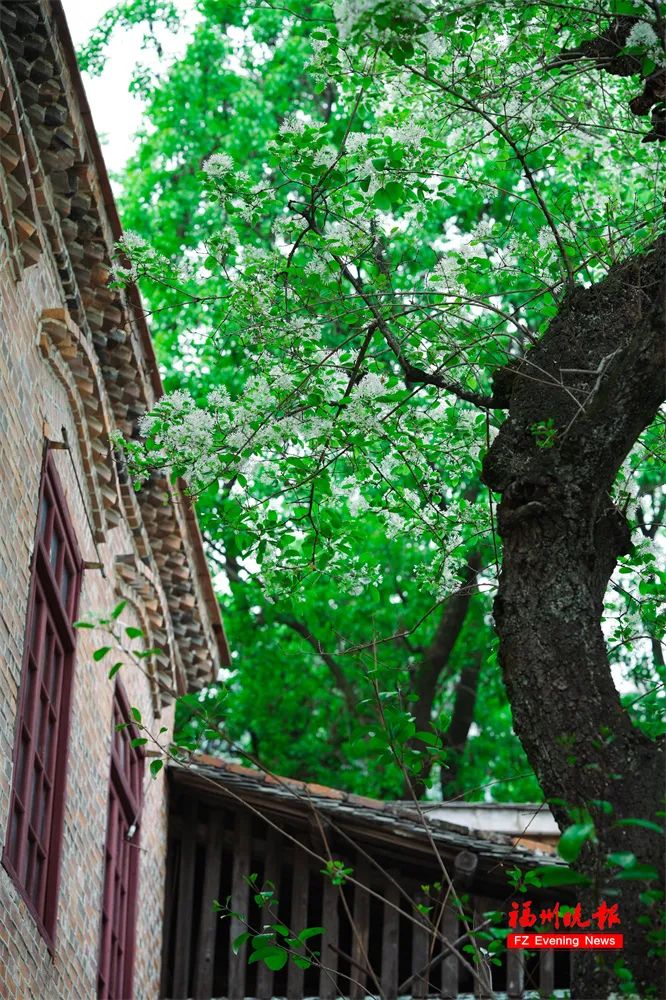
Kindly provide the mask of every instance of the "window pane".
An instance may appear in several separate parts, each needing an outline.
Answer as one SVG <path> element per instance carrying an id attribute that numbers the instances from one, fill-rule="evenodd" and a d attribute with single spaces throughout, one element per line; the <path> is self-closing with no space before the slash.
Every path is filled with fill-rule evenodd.
<path id="1" fill-rule="evenodd" d="M 107 824 L 105 886 L 98 980 L 98 999 L 109 1000 L 128 996 L 131 992 L 131 966 L 134 943 L 134 920 L 139 858 L 139 832 L 134 833 L 131 844 L 127 839 L 129 829 L 140 812 L 144 758 L 139 748 L 132 748 L 130 743 L 136 731 L 129 727 L 113 733 L 114 765 L 111 770 Z M 113 717 L 113 726 L 130 721 L 129 707 L 116 689 Z"/>
<path id="2" fill-rule="evenodd" d="M 51 506 L 46 496 L 43 495 L 40 503 L 38 535 L 43 538 L 47 530 L 48 516 Z"/>
<path id="3" fill-rule="evenodd" d="M 69 591 L 72 574 L 67 557 L 65 558 L 62 569 L 60 585 L 60 594 L 63 605 L 67 606 L 68 602 Z"/>
<path id="4" fill-rule="evenodd" d="M 56 570 L 58 557 L 60 549 L 61 541 L 56 530 L 54 530 L 51 540 L 49 557 L 51 565 L 54 571 Z"/>
<path id="5" fill-rule="evenodd" d="M 56 900 L 53 894 L 57 879 L 53 877 L 59 863 L 63 800 L 65 793 L 65 748 L 61 737 L 68 724 L 71 693 L 70 679 L 73 665 L 72 613 L 77 601 L 82 577 L 77 567 L 78 554 L 68 529 L 69 518 L 57 480 L 53 459 L 49 456 L 46 463 L 35 534 L 42 542 L 32 561 L 32 576 L 26 632 L 26 653 L 20 694 L 15 755 L 6 849 L 20 886 L 31 900 L 49 936 L 55 932 Z M 46 555 L 58 585 L 56 594 L 51 589 L 51 572 L 42 555 Z"/>

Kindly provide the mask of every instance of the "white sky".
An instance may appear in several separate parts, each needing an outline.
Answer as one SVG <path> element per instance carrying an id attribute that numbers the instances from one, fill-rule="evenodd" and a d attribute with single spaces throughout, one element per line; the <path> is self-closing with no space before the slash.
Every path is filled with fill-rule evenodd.
<path id="1" fill-rule="evenodd" d="M 154 50 L 144 51 L 141 46 L 143 33 L 139 27 L 131 30 L 116 29 L 107 51 L 108 57 L 105 69 L 100 77 L 92 77 L 84 73 L 83 78 L 95 125 L 101 141 L 105 161 L 110 174 L 121 170 L 134 148 L 133 137 L 141 122 L 142 104 L 139 98 L 129 93 L 128 89 L 132 74 L 138 63 L 157 69 L 158 63 Z M 85 43 L 92 29 L 106 12 L 114 6 L 114 0 L 63 0 L 63 5 L 74 44 L 77 50 Z M 182 52 L 191 32 L 194 0 L 180 0 L 183 29 L 177 36 L 160 31 L 160 38 L 167 53 Z"/>
<path id="2" fill-rule="evenodd" d="M 140 49 L 141 34 L 125 32 L 114 37 L 109 48 L 109 60 L 102 76 L 93 78 L 84 73 L 84 83 L 97 131 L 100 137 L 107 167 L 111 173 L 120 170 L 133 150 L 132 136 L 139 126 L 141 115 L 141 102 L 128 92 L 128 86 L 135 64 L 146 56 Z M 114 5 L 112 0 L 63 0 L 63 4 L 74 43 L 77 49 L 86 41 L 92 29 L 104 13 Z"/>

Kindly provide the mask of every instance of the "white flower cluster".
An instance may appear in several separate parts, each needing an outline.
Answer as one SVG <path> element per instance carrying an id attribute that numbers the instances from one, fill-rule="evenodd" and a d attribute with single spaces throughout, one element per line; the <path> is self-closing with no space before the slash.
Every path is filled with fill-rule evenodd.
<path id="1" fill-rule="evenodd" d="M 214 179 L 220 179 L 224 177 L 233 170 L 234 166 L 233 160 L 228 154 L 220 153 L 213 154 L 204 161 L 202 168 L 205 174 Z"/>
<path id="2" fill-rule="evenodd" d="M 361 227 L 358 223 L 354 224 L 349 220 L 344 219 L 326 223 L 324 235 L 331 251 L 344 254 L 351 253 L 365 245 L 370 237 Z"/>
<path id="3" fill-rule="evenodd" d="M 555 236 L 552 230 L 549 226 L 545 226 L 540 229 L 537 237 L 539 246 L 542 249 L 546 249 L 556 245 L 556 241 Z"/>
<path id="4" fill-rule="evenodd" d="M 383 0 L 335 0 L 333 7 L 333 12 L 337 25 L 339 38 L 342 40 L 346 39 L 352 32 L 357 22 L 364 14 L 371 13 L 374 9 L 378 7 Z"/>
<path id="5" fill-rule="evenodd" d="M 634 24 L 627 38 L 626 47 L 637 47 L 645 50 L 646 54 L 659 66 L 666 66 L 666 53 L 663 45 L 653 27 L 649 22 L 641 20 Z"/>
<path id="6" fill-rule="evenodd" d="M 333 165 L 338 155 L 336 150 L 330 147 L 325 146 L 315 152 L 313 160 L 315 166 L 323 166 L 328 168 Z"/>
<path id="7" fill-rule="evenodd" d="M 390 126 L 386 129 L 386 133 L 394 142 L 399 143 L 418 146 L 428 134 L 427 129 L 413 122 L 406 122 L 397 126 Z"/>
<path id="8" fill-rule="evenodd" d="M 345 148 L 348 153 L 353 155 L 354 154 L 365 149 L 371 136 L 367 133 L 361 132 L 351 132 L 347 137 L 345 141 Z"/>
<path id="9" fill-rule="evenodd" d="M 114 276 L 119 282 L 136 281 L 141 276 L 142 268 L 152 272 L 159 271 L 168 271 L 179 277 L 185 277 L 185 269 L 181 266 L 172 265 L 166 257 L 160 253 L 139 234 L 133 231 L 126 231 L 122 236 L 117 245 L 118 250 L 130 259 L 130 266 L 126 267 L 115 261 L 113 268 Z"/>
<path id="10" fill-rule="evenodd" d="M 627 47 L 637 46 L 650 48 L 658 44 L 658 37 L 651 24 L 645 21 L 638 21 L 632 27 L 627 39 Z"/>
<path id="11" fill-rule="evenodd" d="M 300 117 L 293 113 L 286 115 L 279 127 L 280 134 L 302 134 L 305 129 L 306 123 L 303 118 Z"/>
<path id="12" fill-rule="evenodd" d="M 127 250 L 131 252 L 132 251 L 154 252 L 153 248 L 148 243 L 141 235 L 133 231 L 129 230 L 123 233 L 122 242 Z"/>

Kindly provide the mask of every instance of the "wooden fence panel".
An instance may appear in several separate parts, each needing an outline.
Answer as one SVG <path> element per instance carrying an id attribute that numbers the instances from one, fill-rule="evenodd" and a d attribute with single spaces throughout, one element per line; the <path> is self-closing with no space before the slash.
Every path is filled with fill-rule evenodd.
<path id="1" fill-rule="evenodd" d="M 473 963 L 478 974 L 474 986 L 474 995 L 481 1000 L 492 997 L 492 966 L 482 955 L 478 955 Z M 495 901 L 482 897 L 475 897 L 474 902 L 473 924 L 475 928 L 481 926 L 486 920 L 486 911 L 498 909 Z"/>
<path id="2" fill-rule="evenodd" d="M 385 904 L 383 910 L 381 979 L 382 990 L 385 1000 L 394 1000 L 397 996 L 399 968 L 399 926 L 400 916 L 396 908 L 400 902 L 400 894 L 397 886 L 390 882 L 386 884 L 385 895 Z"/>
<path id="3" fill-rule="evenodd" d="M 338 955 L 335 949 L 338 945 L 339 927 L 338 905 L 340 889 L 332 883 L 330 878 L 324 877 L 321 927 L 325 929 L 321 947 L 323 967 L 320 971 L 320 979 L 319 994 L 320 1000 L 331 1000 L 338 996 L 337 981 Z"/>
<path id="4" fill-rule="evenodd" d="M 174 953 L 173 1000 L 180 1000 L 189 996 L 189 980 L 193 902 L 196 855 L 197 805 L 193 800 L 188 800 L 184 810 L 180 850 L 178 881 L 178 896 Z"/>
<path id="5" fill-rule="evenodd" d="M 554 989 L 554 962 L 555 956 L 553 950 L 545 950 L 540 952 L 539 975 L 539 988 L 540 996 L 547 999 L 551 997 Z"/>
<path id="6" fill-rule="evenodd" d="M 456 998 L 458 994 L 459 974 L 459 962 L 456 954 L 450 954 L 442 961 L 441 978 L 441 997 L 446 998 Z M 448 943 L 454 944 L 459 935 L 459 920 L 457 911 L 451 903 L 447 902 L 445 906 L 441 927 L 443 936 Z"/>
<path id="7" fill-rule="evenodd" d="M 219 901 L 223 843 L 223 814 L 216 809 L 209 817 L 206 838 L 206 849 L 199 932 L 193 996 L 199 1000 L 208 1000 L 213 994 L 213 981 L 215 961 L 215 945 L 219 916 L 212 907 L 215 901 Z"/>
<path id="8" fill-rule="evenodd" d="M 362 1000 L 366 995 L 367 976 L 363 970 L 368 968 L 369 916 L 369 894 L 355 884 L 354 891 L 352 961 L 350 995 L 351 1000 Z M 369 866 L 365 858 L 360 855 L 355 869 L 354 876 L 362 885 L 368 885 L 370 876 Z"/>
<path id="9" fill-rule="evenodd" d="M 308 910 L 309 876 L 308 859 L 304 852 L 296 848 L 294 854 L 291 902 L 290 929 L 293 935 L 297 935 L 306 927 Z M 287 1000 L 300 1000 L 303 996 L 304 970 L 300 968 L 290 959 L 288 969 Z"/>
<path id="10" fill-rule="evenodd" d="M 277 831 L 270 826 L 267 830 L 266 843 L 266 851 L 264 869 L 264 884 L 268 882 L 273 883 L 275 896 L 278 901 L 277 906 L 271 908 L 273 915 L 278 916 L 280 904 L 280 854 L 282 841 Z M 257 994 L 258 1000 L 271 1000 L 273 993 L 273 972 L 261 961 L 257 969 Z"/>
<path id="11" fill-rule="evenodd" d="M 522 1000 L 524 989 L 525 955 L 524 951 L 515 949 L 507 949 L 507 994 L 510 1000 Z"/>
<path id="12" fill-rule="evenodd" d="M 414 976 L 412 984 L 412 997 L 417 998 L 424 998 L 428 996 L 429 972 L 421 973 L 428 961 L 430 937 L 426 918 L 415 908 L 414 913 L 417 923 L 412 923 L 412 972 Z M 425 894 L 420 890 L 414 894 L 415 905 L 425 904 Z"/>
<path id="13" fill-rule="evenodd" d="M 249 813 L 244 812 L 236 812 L 234 836 L 234 857 L 232 875 L 231 910 L 244 918 L 248 916 L 249 887 L 245 879 L 250 874 L 251 828 Z M 233 952 L 233 941 L 248 928 L 240 918 L 232 917 L 230 921 L 230 933 L 228 967 L 228 996 L 234 1000 L 241 1000 L 245 995 L 246 967 L 246 944 L 240 948 L 236 956 Z"/>

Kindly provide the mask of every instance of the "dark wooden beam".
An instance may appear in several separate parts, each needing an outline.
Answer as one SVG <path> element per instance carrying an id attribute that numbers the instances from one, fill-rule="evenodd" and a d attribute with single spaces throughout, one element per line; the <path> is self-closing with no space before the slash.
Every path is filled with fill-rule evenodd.
<path id="1" fill-rule="evenodd" d="M 339 926 L 338 905 L 340 889 L 334 885 L 329 877 L 323 876 L 324 880 L 323 891 L 322 916 L 321 926 L 326 930 L 322 938 L 321 953 L 321 963 L 319 993 L 320 1000 L 333 1000 L 338 996 L 337 981 L 338 955 L 334 948 L 338 944 Z"/>
<path id="2" fill-rule="evenodd" d="M 459 982 L 459 962 L 456 954 L 450 954 L 442 961 L 441 997 L 446 998 L 457 998 Z M 453 944 L 459 936 L 459 919 L 457 910 L 449 897 L 444 909 L 441 926 L 441 931 L 444 938 L 448 943 Z"/>
<path id="3" fill-rule="evenodd" d="M 414 916 L 417 922 L 412 924 L 412 958 L 411 967 L 414 974 L 414 979 L 412 985 L 412 998 L 424 998 L 428 996 L 428 987 L 429 977 L 428 972 L 418 974 L 427 965 L 429 952 L 429 933 L 427 919 L 415 908 Z M 415 905 L 425 905 L 426 899 L 425 894 L 419 890 L 414 893 Z"/>
<path id="4" fill-rule="evenodd" d="M 188 798 L 184 803 L 183 812 L 185 820 L 181 837 L 178 882 L 178 891 L 174 953 L 173 1000 L 181 1000 L 190 996 L 189 983 L 193 899 L 194 895 L 194 880 L 196 856 L 197 802 Z"/>
<path id="5" fill-rule="evenodd" d="M 539 992 L 541 997 L 547 1000 L 551 997 L 554 990 L 554 951 L 550 950 L 545 950 L 540 952 L 539 973 Z"/>
<path id="6" fill-rule="evenodd" d="M 228 997 L 240 1000 L 245 997 L 246 965 L 246 944 L 242 945 L 237 954 L 233 954 L 233 941 L 247 929 L 246 922 L 248 914 L 249 888 L 246 878 L 250 873 L 251 857 L 250 853 L 251 835 L 250 814 L 243 810 L 236 813 L 235 820 L 235 839 L 232 875 L 231 910 L 240 916 L 231 918 L 230 923 Z"/>
<path id="7" fill-rule="evenodd" d="M 366 988 L 367 976 L 360 970 L 368 967 L 369 915 L 369 894 L 355 884 L 354 889 L 352 960 L 355 964 L 351 971 L 353 980 L 350 986 L 350 1000 L 362 1000 L 367 994 Z M 355 879 L 363 885 L 368 885 L 370 878 L 370 869 L 367 861 L 363 856 L 359 855 L 354 874 Z"/>
<path id="8" fill-rule="evenodd" d="M 397 996 L 399 968 L 399 925 L 400 915 L 394 907 L 399 904 L 400 896 L 398 888 L 391 882 L 387 882 L 384 893 L 385 903 L 383 910 L 381 976 L 382 993 L 385 1000 L 394 1000 Z"/>
<path id="9" fill-rule="evenodd" d="M 282 846 L 282 840 L 276 830 L 268 828 L 265 845 L 265 858 L 263 879 L 265 888 L 269 888 L 268 883 L 272 883 L 277 905 L 271 906 L 271 918 L 269 922 L 273 923 L 278 915 L 280 902 L 279 898 L 280 892 L 280 854 Z M 257 1000 L 271 1000 L 273 993 L 273 972 L 262 962 L 258 962 L 257 967 Z"/>
<path id="10" fill-rule="evenodd" d="M 294 851 L 291 903 L 290 930 L 294 936 L 298 934 L 307 926 L 309 882 L 309 871 L 307 855 L 295 846 Z M 287 1000 L 302 1000 L 304 987 L 304 971 L 290 958 L 288 969 Z"/>
<path id="11" fill-rule="evenodd" d="M 492 966 L 482 955 L 477 954 L 474 963 L 478 978 L 474 982 L 474 996 L 483 1000 L 492 997 Z M 484 923 L 486 919 L 485 913 L 497 909 L 496 901 L 483 897 L 474 897 L 473 928 L 478 927 Z"/>
<path id="12" fill-rule="evenodd" d="M 507 949 L 507 994 L 510 1000 L 522 1000 L 524 989 L 525 959 L 525 954 L 523 950 L 513 949 Z"/>
<path id="13" fill-rule="evenodd" d="M 206 847 L 203 890 L 202 889 L 201 910 L 193 996 L 198 1000 L 210 1000 L 213 994 L 213 980 L 215 964 L 215 947 L 219 916 L 214 909 L 214 902 L 219 901 L 223 843 L 223 814 L 218 809 L 210 814 L 206 835 Z"/>

